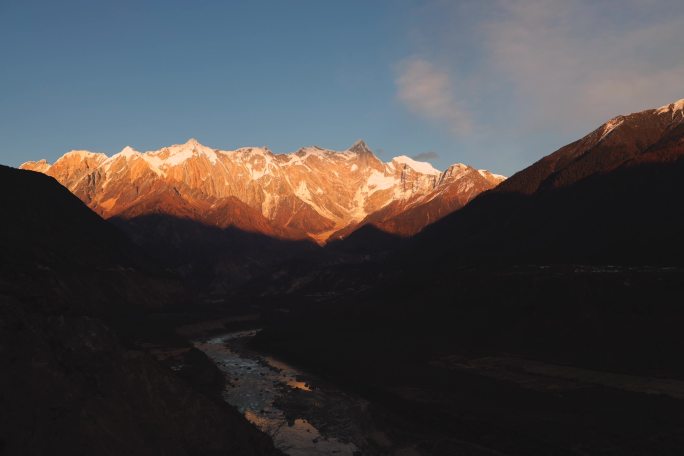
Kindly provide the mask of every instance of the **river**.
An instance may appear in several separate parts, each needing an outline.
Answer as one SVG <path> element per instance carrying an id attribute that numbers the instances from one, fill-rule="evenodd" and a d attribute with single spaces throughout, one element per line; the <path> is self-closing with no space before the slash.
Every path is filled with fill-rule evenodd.
<path id="1" fill-rule="evenodd" d="M 350 456 L 369 453 L 368 425 L 363 423 L 368 404 L 364 400 L 341 391 L 277 359 L 245 350 L 243 345 L 259 330 L 251 330 L 230 333 L 194 341 L 194 345 L 209 356 L 226 376 L 226 385 L 223 395 L 225 401 L 238 409 L 247 419 L 272 438 L 276 447 L 291 456 L 331 455 Z"/>

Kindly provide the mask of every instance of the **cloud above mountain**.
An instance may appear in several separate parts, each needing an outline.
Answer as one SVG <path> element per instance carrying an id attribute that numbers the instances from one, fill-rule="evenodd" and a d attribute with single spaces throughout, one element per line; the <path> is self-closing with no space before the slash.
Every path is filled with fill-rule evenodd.
<path id="1" fill-rule="evenodd" d="M 437 159 L 440 157 L 438 153 L 433 151 L 428 151 L 420 153 L 419 153 L 411 157 L 414 159 L 420 161 L 428 161 Z"/>
<path id="2" fill-rule="evenodd" d="M 462 107 L 454 94 L 455 82 L 450 75 L 427 60 L 418 57 L 414 57 L 405 60 L 399 64 L 396 78 L 397 94 L 398 99 L 414 113 L 424 118 L 441 124 L 454 134 L 461 135 L 471 132 L 471 121 L 468 114 Z"/>
<path id="3" fill-rule="evenodd" d="M 499 16 L 481 24 L 486 37 L 485 50 L 490 74 L 498 75 L 513 86 L 513 97 L 519 101 L 528 122 L 539 125 L 557 124 L 559 120 L 574 124 L 590 115 L 600 122 L 618 113 L 638 110 L 684 97 L 684 13 L 673 2 L 651 1 L 592 2 L 580 0 L 521 0 L 512 2 L 499 2 Z M 672 5 L 671 13 L 665 10 L 667 5 Z"/>
<path id="4" fill-rule="evenodd" d="M 414 113 L 456 134 L 472 131 L 488 134 L 493 126 L 502 124 L 523 134 L 532 130 L 575 132 L 583 131 L 620 113 L 627 113 L 662 104 L 684 97 L 684 14 L 680 2 L 668 0 L 607 0 L 598 2 L 586 0 L 508 0 L 492 2 L 431 2 L 417 11 L 415 24 L 410 33 L 415 43 L 412 56 L 401 63 L 397 84 L 397 97 Z"/>

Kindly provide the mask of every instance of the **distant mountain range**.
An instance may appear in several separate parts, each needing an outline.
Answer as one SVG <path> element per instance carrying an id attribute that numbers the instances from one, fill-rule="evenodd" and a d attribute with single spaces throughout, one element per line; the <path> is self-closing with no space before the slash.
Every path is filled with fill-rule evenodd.
<path id="1" fill-rule="evenodd" d="M 335 151 L 310 146 L 291 154 L 273 154 L 269 149 L 252 147 L 228 151 L 212 149 L 192 139 L 185 143 L 142 153 L 128 147 L 113 156 L 85 151 L 70 151 L 51 165 L 44 160 L 24 163 L 21 168 L 45 173 L 55 178 L 104 218 L 130 219 L 151 214 L 162 214 L 189 219 L 219 228 L 234 227 L 247 232 L 259 233 L 278 238 L 294 240 L 311 239 L 322 245 L 329 240 L 346 236 L 361 226 L 371 224 L 385 231 L 404 236 L 413 235 L 429 224 L 461 207 L 482 192 L 498 185 L 505 177 L 457 163 L 442 173 L 427 163 L 400 156 L 386 163 L 377 158 L 362 140 L 345 151 Z"/>

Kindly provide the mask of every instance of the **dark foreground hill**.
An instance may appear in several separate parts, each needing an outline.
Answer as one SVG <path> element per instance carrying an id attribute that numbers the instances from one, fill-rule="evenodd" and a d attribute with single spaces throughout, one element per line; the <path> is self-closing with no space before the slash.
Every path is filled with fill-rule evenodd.
<path id="1" fill-rule="evenodd" d="M 123 455 L 197 455 L 238 454 L 253 455 L 276 454 L 269 439 L 257 431 L 237 412 L 208 392 L 201 393 L 136 346 L 123 330 L 150 309 L 159 309 L 183 295 L 177 281 L 146 261 L 119 231 L 101 219 L 52 178 L 33 172 L 0 167 L 0 205 L 3 221 L 0 225 L 0 414 L 0 453 L 11 455 L 74 454 Z"/>
<path id="2" fill-rule="evenodd" d="M 617 455 L 678 454 L 684 444 L 684 365 L 679 358 L 684 346 L 684 254 L 682 200 L 684 196 L 684 101 L 659 109 L 618 117 L 581 140 L 567 146 L 517 174 L 496 189 L 483 194 L 461 210 L 428 227 L 383 265 L 393 274 L 365 292 L 321 306 L 306 304 L 286 317 L 277 315 L 254 343 L 355 388 L 376 405 L 376 414 L 394 425 L 395 437 L 414 445 L 421 454 Z"/>

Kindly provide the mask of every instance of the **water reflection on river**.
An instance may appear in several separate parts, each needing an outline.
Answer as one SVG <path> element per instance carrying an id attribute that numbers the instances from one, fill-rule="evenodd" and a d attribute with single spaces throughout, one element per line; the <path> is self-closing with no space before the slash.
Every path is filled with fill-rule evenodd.
<path id="1" fill-rule="evenodd" d="M 299 379 L 302 373 L 283 362 L 269 357 L 262 358 L 240 355 L 230 348 L 231 341 L 255 336 L 256 330 L 231 333 L 195 342 L 195 346 L 207 354 L 226 375 L 227 381 L 224 399 L 243 413 L 247 419 L 273 438 L 275 446 L 287 454 L 295 456 L 328 455 L 352 456 L 358 449 L 353 443 L 344 442 L 333 436 L 322 437 L 319 430 L 303 417 L 288 421 L 283 411 L 274 406 L 277 399 L 285 393 L 287 388 L 296 389 L 315 394 L 310 385 Z"/>

